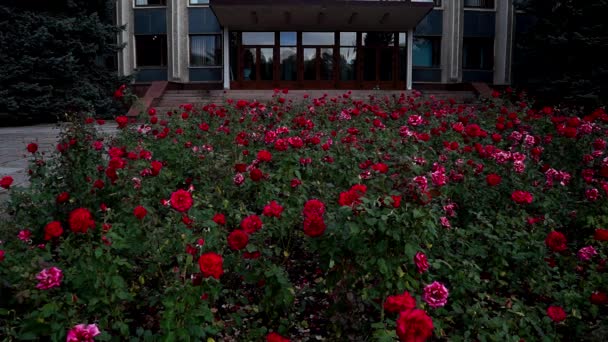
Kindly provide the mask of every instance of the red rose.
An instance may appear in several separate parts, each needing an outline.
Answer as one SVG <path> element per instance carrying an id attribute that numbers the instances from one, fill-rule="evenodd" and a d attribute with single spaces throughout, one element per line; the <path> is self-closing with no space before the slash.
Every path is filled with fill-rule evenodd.
<path id="1" fill-rule="evenodd" d="M 595 240 L 600 241 L 608 241 L 608 229 L 596 229 L 595 231 L 594 238 Z"/>
<path id="2" fill-rule="evenodd" d="M 379 163 L 372 165 L 372 167 L 373 170 L 383 174 L 388 172 L 388 167 L 386 164 L 382 163 Z"/>
<path id="3" fill-rule="evenodd" d="M 383 306 L 385 311 L 392 313 L 397 313 L 408 310 L 414 309 L 416 306 L 416 301 L 407 291 L 402 294 L 398 295 L 388 296 Z"/>
<path id="4" fill-rule="evenodd" d="M 69 200 L 70 196 L 68 192 L 64 192 L 60 194 L 56 197 L 56 201 L 59 205 L 60 204 L 67 202 Z"/>
<path id="5" fill-rule="evenodd" d="M 417 309 L 412 310 L 402 311 L 399 316 L 396 323 L 396 331 L 400 341 L 422 342 L 431 337 L 434 329 L 432 319 L 427 315 L 425 311 Z"/>
<path id="6" fill-rule="evenodd" d="M 567 315 L 566 314 L 562 307 L 556 306 L 551 306 L 547 308 L 547 314 L 551 319 L 552 320 L 557 323 L 561 322 L 565 320 Z"/>
<path id="7" fill-rule="evenodd" d="M 319 215 L 323 215 L 325 212 L 325 207 L 324 203 L 317 199 L 311 199 L 306 202 L 304 206 L 303 213 L 304 216 L 309 216 L 314 214 Z"/>
<path id="8" fill-rule="evenodd" d="M 191 208 L 193 204 L 193 200 L 191 194 L 187 191 L 181 189 L 172 193 L 171 198 L 171 206 L 179 212 L 186 212 Z"/>
<path id="9" fill-rule="evenodd" d="M 608 296 L 606 293 L 598 291 L 596 291 L 592 293 L 590 299 L 591 303 L 597 305 L 603 305 L 608 304 Z"/>
<path id="10" fill-rule="evenodd" d="M 70 229 L 75 233 L 86 233 L 89 228 L 93 228 L 95 224 L 92 218 L 91 212 L 85 208 L 78 208 L 71 212 L 69 216 L 69 220 Z"/>
<path id="11" fill-rule="evenodd" d="M 32 154 L 37 152 L 38 150 L 38 145 L 35 143 L 31 143 L 27 145 L 27 148 L 28 152 L 32 153 Z"/>
<path id="12" fill-rule="evenodd" d="M 256 168 L 250 171 L 250 178 L 255 182 L 257 182 L 261 180 L 264 176 L 262 171 Z"/>
<path id="13" fill-rule="evenodd" d="M 393 200 L 393 204 L 392 204 L 394 208 L 399 208 L 401 204 L 402 198 L 402 196 L 391 195 L 391 197 Z"/>
<path id="14" fill-rule="evenodd" d="M 567 241 L 566 237 L 561 232 L 553 231 L 546 236 L 545 243 L 547 247 L 551 250 L 555 252 L 561 252 L 566 250 L 567 248 L 567 244 L 566 246 Z"/>
<path id="15" fill-rule="evenodd" d="M 213 218 L 212 220 L 217 224 L 220 225 L 225 225 L 226 223 L 226 219 L 224 214 L 220 213 L 216 213 Z"/>
<path id="16" fill-rule="evenodd" d="M 54 221 L 47 224 L 44 229 L 45 233 L 45 235 L 44 239 L 47 240 L 47 241 L 60 236 L 63 232 L 63 229 L 60 222 L 56 221 Z"/>
<path id="17" fill-rule="evenodd" d="M 14 180 L 13 179 L 11 176 L 6 176 L 1 179 L 0 180 L 0 187 L 4 188 L 5 189 L 9 189 Z"/>
<path id="18" fill-rule="evenodd" d="M 160 172 L 163 167 L 163 165 L 161 162 L 157 161 L 152 161 L 150 164 L 153 177 L 159 175 Z"/>
<path id="19" fill-rule="evenodd" d="M 266 341 L 269 342 L 289 342 L 290 340 L 274 332 L 270 333 L 266 336 Z"/>
<path id="20" fill-rule="evenodd" d="M 118 125 L 118 128 L 123 128 L 127 126 L 129 120 L 128 119 L 126 116 L 118 116 L 115 120 Z"/>
<path id="21" fill-rule="evenodd" d="M 500 184 L 502 179 L 501 180 L 501 176 L 491 173 L 493 174 L 488 174 L 486 177 L 486 181 L 489 186 L 495 186 Z"/>
<path id="22" fill-rule="evenodd" d="M 265 150 L 260 150 L 257 155 L 257 159 L 262 162 L 270 162 L 272 159 L 272 155 L 269 151 Z"/>
<path id="23" fill-rule="evenodd" d="M 418 273 L 422 274 L 428 270 L 429 266 L 427 258 L 425 254 L 421 252 L 417 252 L 415 256 L 414 257 L 414 262 L 417 268 L 418 272 Z"/>
<path id="24" fill-rule="evenodd" d="M 303 225 L 305 234 L 311 237 L 318 237 L 322 235 L 326 229 L 326 225 L 322 217 L 316 214 L 313 214 L 305 217 Z"/>
<path id="25" fill-rule="evenodd" d="M 234 230 L 234 231 L 230 233 L 227 239 L 229 247 L 234 250 L 241 250 L 243 249 L 247 246 L 249 239 L 248 235 L 245 232 L 241 230 Z"/>
<path id="26" fill-rule="evenodd" d="M 518 204 L 528 204 L 532 203 L 533 199 L 533 197 L 531 193 L 519 190 L 517 190 L 512 193 L 511 197 L 514 202 Z"/>
<path id="27" fill-rule="evenodd" d="M 279 218 L 284 209 L 284 208 L 275 201 L 274 200 L 264 207 L 263 211 L 263 215 L 269 217 L 275 217 Z"/>
<path id="28" fill-rule="evenodd" d="M 262 228 L 262 222 L 260 218 L 256 215 L 252 215 L 245 218 L 241 221 L 241 227 L 247 234 L 251 234 L 256 232 Z"/>
<path id="29" fill-rule="evenodd" d="M 216 279 L 219 279 L 223 273 L 223 260 L 221 256 L 217 254 L 212 252 L 208 252 L 201 255 L 199 259 L 199 266 L 201 271 L 205 277 L 212 277 Z"/>
<path id="30" fill-rule="evenodd" d="M 5 259 L 5 252 L 4 250 L 0 250 L 0 262 L 3 262 Z"/>
<path id="31" fill-rule="evenodd" d="M 138 206 L 134 209 L 133 213 L 136 218 L 140 220 L 142 220 L 147 214 L 147 210 L 142 206 Z"/>

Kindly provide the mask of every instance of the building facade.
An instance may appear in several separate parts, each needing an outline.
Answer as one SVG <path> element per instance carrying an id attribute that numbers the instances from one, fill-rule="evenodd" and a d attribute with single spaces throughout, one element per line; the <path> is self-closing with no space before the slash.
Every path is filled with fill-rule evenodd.
<path id="1" fill-rule="evenodd" d="M 117 23 L 126 26 L 118 40 L 126 46 L 118 57 L 119 72 L 124 75 L 135 75 L 136 82 L 170 81 L 187 85 L 220 89 L 272 89 L 278 87 L 297 89 L 410 89 L 417 84 L 427 83 L 440 84 L 483 82 L 499 85 L 509 84 L 511 80 L 511 65 L 514 30 L 513 0 L 241 0 L 117 0 Z"/>

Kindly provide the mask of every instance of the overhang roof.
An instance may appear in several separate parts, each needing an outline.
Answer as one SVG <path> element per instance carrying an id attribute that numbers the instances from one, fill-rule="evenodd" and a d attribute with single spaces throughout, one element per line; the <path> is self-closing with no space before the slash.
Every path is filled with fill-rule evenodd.
<path id="1" fill-rule="evenodd" d="M 396 31 L 403 31 L 414 28 L 433 8 L 433 1 L 423 0 L 418 1 L 412 0 L 210 0 L 210 5 L 221 25 L 232 30 L 253 31 Z"/>

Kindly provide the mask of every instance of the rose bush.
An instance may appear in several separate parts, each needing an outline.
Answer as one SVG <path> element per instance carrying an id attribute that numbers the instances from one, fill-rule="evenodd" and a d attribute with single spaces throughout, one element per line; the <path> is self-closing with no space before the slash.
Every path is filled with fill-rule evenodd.
<path id="1" fill-rule="evenodd" d="M 291 101 L 279 90 L 268 104 L 241 100 L 198 108 L 187 103 L 168 114 L 150 110 L 135 123 L 127 117 L 118 117 L 119 133 L 111 137 L 98 134 L 94 126 L 105 123 L 90 118 L 75 122 L 63 133 L 54 156 L 46 156 L 32 146 L 23 148 L 31 153 L 31 186 L 26 189 L 11 187 L 12 179 L 2 176 L 1 186 L 10 192 L 0 245 L 0 334 L 9 339 L 178 341 L 209 339 L 228 341 L 338 340 L 421 341 L 428 339 L 459 341 L 603 340 L 607 331 L 608 175 L 606 140 L 608 114 L 602 109 L 589 113 L 573 113 L 549 107 L 538 110 L 510 90 L 476 106 L 423 98 L 419 94 L 354 100 L 349 95 Z"/>

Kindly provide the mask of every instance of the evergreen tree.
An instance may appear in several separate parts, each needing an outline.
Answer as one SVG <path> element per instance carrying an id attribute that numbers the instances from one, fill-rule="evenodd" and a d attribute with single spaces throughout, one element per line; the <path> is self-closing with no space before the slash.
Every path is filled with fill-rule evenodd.
<path id="1" fill-rule="evenodd" d="M 516 54 L 515 79 L 517 85 L 527 89 L 545 103 L 560 103 L 590 108 L 608 104 L 608 0 L 530 0 L 520 2 L 526 16 L 533 18 L 533 24 L 527 32 L 517 37 L 518 47 Z"/>
<path id="2" fill-rule="evenodd" d="M 0 70 L 0 113 L 9 113 L 13 118 L 32 119 L 39 121 L 48 121 L 67 113 L 76 113 L 86 111 L 94 111 L 99 115 L 109 116 L 124 110 L 119 103 L 113 100 L 112 94 L 121 84 L 130 82 L 128 78 L 118 76 L 115 65 L 117 53 L 123 47 L 116 44 L 117 35 L 123 28 L 117 27 L 113 22 L 115 1 L 107 0 L 90 1 L 86 0 L 44 1 L 20 0 L 7 0 L 0 5 L 0 58 L 3 66 Z"/>

